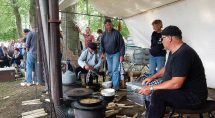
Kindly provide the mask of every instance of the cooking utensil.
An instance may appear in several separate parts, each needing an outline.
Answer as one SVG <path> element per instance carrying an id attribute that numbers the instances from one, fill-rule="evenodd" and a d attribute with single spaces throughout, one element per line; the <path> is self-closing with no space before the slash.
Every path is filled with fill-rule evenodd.
<path id="1" fill-rule="evenodd" d="M 115 90 L 111 88 L 107 88 L 109 89 L 105 89 L 101 90 L 101 95 L 104 96 L 114 96 L 115 94 Z"/>
<path id="2" fill-rule="evenodd" d="M 103 82 L 102 85 L 103 88 L 111 88 L 112 86 L 112 81 L 105 81 L 107 82 Z"/>

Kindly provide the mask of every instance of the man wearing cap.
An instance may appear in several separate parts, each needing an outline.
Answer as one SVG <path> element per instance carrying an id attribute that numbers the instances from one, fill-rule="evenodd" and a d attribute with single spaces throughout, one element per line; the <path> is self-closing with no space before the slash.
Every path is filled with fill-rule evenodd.
<path id="1" fill-rule="evenodd" d="M 81 66 L 77 68 L 76 69 L 75 71 L 77 76 L 80 71 L 83 73 L 88 73 L 89 70 L 92 70 L 96 72 L 98 71 L 102 64 L 102 62 L 101 58 L 98 53 L 97 50 L 97 44 L 92 42 L 88 44 L 88 48 L 82 52 L 78 60 L 78 64 Z M 89 81 L 92 83 L 92 80 Z"/>
<path id="2" fill-rule="evenodd" d="M 113 88 L 116 90 L 119 90 L 120 82 L 120 73 L 118 69 L 120 62 L 122 62 L 124 61 L 125 47 L 124 41 L 122 37 L 122 36 L 119 31 L 115 30 L 112 25 L 112 23 L 110 19 L 106 19 L 104 23 L 105 23 L 105 26 L 106 30 L 103 34 L 101 38 L 101 46 L 102 58 L 104 58 L 104 54 L 106 53 L 107 60 L 108 66 L 109 75 L 110 75 L 113 84 Z"/>
<path id="3" fill-rule="evenodd" d="M 159 85 L 149 86 L 144 86 L 139 92 L 139 93 L 147 96 L 152 93 L 151 102 L 149 106 L 147 118 L 163 118 L 166 106 L 170 106 L 176 108 L 198 108 L 206 101 L 208 94 L 206 79 L 205 74 L 204 67 L 200 58 L 194 49 L 182 41 L 182 33 L 180 29 L 176 26 L 167 26 L 162 32 L 162 41 L 164 48 L 170 51 L 168 59 L 166 64 L 164 68 L 163 68 L 158 72 L 152 76 L 144 80 L 143 83 L 148 83 L 158 78 L 162 77 L 165 81 Z"/>

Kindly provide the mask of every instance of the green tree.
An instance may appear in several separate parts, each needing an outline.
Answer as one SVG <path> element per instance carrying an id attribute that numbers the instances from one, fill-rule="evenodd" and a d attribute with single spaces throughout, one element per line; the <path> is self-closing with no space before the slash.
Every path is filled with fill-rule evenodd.
<path id="1" fill-rule="evenodd" d="M 80 27 L 83 31 L 87 25 L 88 26 L 91 28 L 92 32 L 96 32 L 98 28 L 99 29 L 103 29 L 104 31 L 104 25 L 103 23 L 105 19 L 105 16 L 101 16 L 103 15 L 101 14 L 97 11 L 89 4 L 88 5 L 88 0 L 79 0 L 77 4 L 76 5 L 76 11 L 77 13 L 88 14 L 88 15 L 76 15 L 76 22 L 79 24 L 85 24 L 81 27 Z M 123 37 L 127 38 L 129 34 L 128 28 L 127 28 L 125 23 L 122 20 L 122 29 L 121 33 L 123 36 Z M 118 29 L 118 23 L 120 21 L 116 18 L 112 18 L 114 28 Z M 96 16 L 87 16 L 89 15 L 94 15 Z"/>
<path id="2" fill-rule="evenodd" d="M 22 22 L 21 17 L 19 10 L 19 7 L 17 3 L 17 0 L 10 0 L 10 4 L 12 8 L 13 13 L 16 19 L 16 24 L 17 28 L 18 38 L 21 38 L 22 36 L 22 25 L 21 20 Z"/>
<path id="3" fill-rule="evenodd" d="M 28 14 L 29 4 L 29 0 L 0 0 L 1 5 L 0 6 L 0 16 L 1 14 L 0 21 L 0 40 L 7 40 L 16 39 L 22 37 L 22 18 L 27 16 Z"/>
<path id="4" fill-rule="evenodd" d="M 30 22 L 31 26 L 34 26 L 35 25 L 36 13 L 36 8 L 35 10 L 36 5 L 36 1 L 34 0 L 30 0 L 30 5 L 29 14 Z"/>

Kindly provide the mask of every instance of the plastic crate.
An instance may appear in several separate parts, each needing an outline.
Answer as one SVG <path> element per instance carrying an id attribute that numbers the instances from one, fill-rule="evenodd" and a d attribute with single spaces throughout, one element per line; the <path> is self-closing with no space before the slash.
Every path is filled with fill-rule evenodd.
<path id="1" fill-rule="evenodd" d="M 131 101 L 136 103 L 137 104 L 141 106 L 144 106 L 145 104 L 145 96 L 140 94 L 134 91 L 137 89 L 141 89 L 142 87 L 141 83 L 128 82 L 126 83 L 127 91 L 127 99 Z"/>

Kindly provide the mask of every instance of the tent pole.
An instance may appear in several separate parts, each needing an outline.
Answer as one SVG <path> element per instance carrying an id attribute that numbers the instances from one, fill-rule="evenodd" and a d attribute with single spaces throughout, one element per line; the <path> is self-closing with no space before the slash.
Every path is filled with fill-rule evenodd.
<path id="1" fill-rule="evenodd" d="M 59 23 L 60 25 L 59 16 L 59 9 L 58 0 L 49 0 L 49 12 L 50 20 L 49 18 L 50 28 L 50 36 L 51 40 L 50 45 L 51 45 L 50 50 L 50 70 L 51 88 L 51 93 L 53 101 L 55 108 L 61 105 L 62 105 L 62 97 L 63 99 L 62 91 L 62 87 L 61 70 L 61 65 L 60 48 L 60 38 Z"/>

